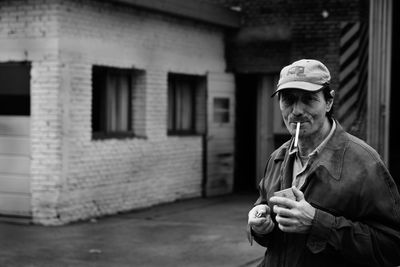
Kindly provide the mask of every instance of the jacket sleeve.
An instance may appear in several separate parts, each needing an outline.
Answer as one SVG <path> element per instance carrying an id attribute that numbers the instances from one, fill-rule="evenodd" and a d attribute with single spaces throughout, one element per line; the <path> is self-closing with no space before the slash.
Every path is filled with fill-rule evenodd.
<path id="1" fill-rule="evenodd" d="M 313 253 L 318 253 L 324 251 L 328 246 L 332 248 L 350 261 L 367 266 L 391 266 L 400 265 L 400 198 L 398 190 L 392 178 L 383 163 L 379 162 L 371 163 L 372 172 L 369 170 L 366 178 L 360 186 L 360 194 L 358 206 L 355 217 L 351 219 L 341 216 L 336 216 L 320 209 L 317 209 L 307 241 L 307 247 Z"/>
<path id="2" fill-rule="evenodd" d="M 267 179 L 271 178 L 271 169 L 270 162 L 274 160 L 270 159 L 274 156 L 272 155 L 271 155 L 266 165 L 266 168 L 264 172 L 264 176 L 261 180 L 258 187 L 259 191 L 259 197 L 254 204 L 254 206 L 262 204 L 268 205 L 268 200 L 267 189 L 270 185 L 271 181 Z M 275 220 L 275 215 L 271 212 L 271 217 L 273 221 L 275 224 L 273 231 L 267 234 L 258 234 L 254 232 L 251 228 L 252 227 L 248 227 L 247 232 L 248 230 L 248 238 L 251 244 L 253 240 L 253 239 L 260 245 L 266 247 L 268 247 L 271 239 L 274 234 L 277 230 L 277 223 Z"/>
<path id="3" fill-rule="evenodd" d="M 271 217 L 275 225 L 274 229 L 269 233 L 267 234 L 259 234 L 253 231 L 249 225 L 248 230 L 248 237 L 251 244 L 253 239 L 260 245 L 264 247 L 268 247 L 270 243 L 273 238 L 271 237 L 276 234 L 277 234 L 277 223 L 275 220 L 275 215 L 271 213 Z M 260 194 L 260 196 L 255 205 L 263 204 L 267 204 L 268 205 L 269 204 L 262 200 L 262 194 Z"/>

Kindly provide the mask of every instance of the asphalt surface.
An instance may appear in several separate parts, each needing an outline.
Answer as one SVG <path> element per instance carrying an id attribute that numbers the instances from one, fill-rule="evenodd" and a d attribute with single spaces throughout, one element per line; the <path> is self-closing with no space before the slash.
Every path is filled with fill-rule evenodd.
<path id="1" fill-rule="evenodd" d="M 101 267 L 126 266 L 226 266 L 235 267 L 256 266 L 261 259 L 265 249 L 256 244 L 249 245 L 246 236 L 247 213 L 255 200 L 257 195 L 230 195 L 221 197 L 192 199 L 166 204 L 143 210 L 99 218 L 95 220 L 80 222 L 62 226 L 47 227 L 41 226 L 0 222 L 0 266 L 56 267 L 61 266 L 97 266 Z"/>

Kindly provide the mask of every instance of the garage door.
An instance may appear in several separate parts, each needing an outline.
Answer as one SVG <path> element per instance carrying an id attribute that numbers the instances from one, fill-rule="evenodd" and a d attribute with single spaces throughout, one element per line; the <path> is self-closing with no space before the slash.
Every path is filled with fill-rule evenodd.
<path id="1" fill-rule="evenodd" d="M 0 63 L 0 166 L 0 215 L 23 216 L 30 216 L 31 212 L 30 173 L 30 158 L 31 153 L 30 148 L 30 64 L 25 62 L 19 63 Z"/>

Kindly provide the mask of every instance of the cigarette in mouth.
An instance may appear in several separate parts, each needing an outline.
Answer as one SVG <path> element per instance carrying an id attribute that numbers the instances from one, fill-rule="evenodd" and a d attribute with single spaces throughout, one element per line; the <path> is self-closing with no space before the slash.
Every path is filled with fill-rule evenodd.
<path id="1" fill-rule="evenodd" d="M 300 128 L 300 122 L 297 122 L 296 128 L 295 139 L 294 143 L 294 147 L 297 147 L 298 145 L 298 140 Z"/>

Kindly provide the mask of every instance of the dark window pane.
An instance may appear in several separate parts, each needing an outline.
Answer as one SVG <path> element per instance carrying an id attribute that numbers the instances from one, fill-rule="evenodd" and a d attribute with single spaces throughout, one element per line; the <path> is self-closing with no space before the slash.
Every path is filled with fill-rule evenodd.
<path id="1" fill-rule="evenodd" d="M 25 62 L 21 63 L 0 63 L 0 115 L 15 115 L 30 116 L 30 64 Z"/>
<path id="2" fill-rule="evenodd" d="M 132 91 L 131 78 L 132 70 L 104 67 L 94 66 L 92 74 L 93 89 L 92 102 L 92 124 L 93 132 L 102 133 L 120 133 L 129 132 L 132 130 L 131 115 L 131 97 Z"/>
<path id="3" fill-rule="evenodd" d="M 229 109 L 230 104 L 229 102 L 229 98 L 214 98 L 213 101 L 213 118 L 214 122 L 219 123 L 229 123 L 230 112 Z"/>
<path id="4" fill-rule="evenodd" d="M 0 95 L 0 115 L 10 115 L 29 116 L 30 114 L 30 96 L 3 95 Z"/>
<path id="5" fill-rule="evenodd" d="M 214 98 L 214 109 L 224 110 L 228 110 L 229 112 L 229 98 Z"/>
<path id="6" fill-rule="evenodd" d="M 217 113 L 219 112 L 214 112 L 214 122 L 219 123 L 229 123 L 229 113 L 227 112 L 221 112 Z"/>
<path id="7" fill-rule="evenodd" d="M 194 76 L 178 74 L 169 74 L 168 79 L 168 132 L 171 134 L 192 134 L 196 133 L 195 124 L 196 126 L 196 93 L 198 89 L 199 78 L 198 76 Z"/>

